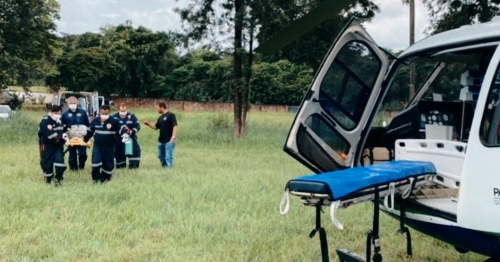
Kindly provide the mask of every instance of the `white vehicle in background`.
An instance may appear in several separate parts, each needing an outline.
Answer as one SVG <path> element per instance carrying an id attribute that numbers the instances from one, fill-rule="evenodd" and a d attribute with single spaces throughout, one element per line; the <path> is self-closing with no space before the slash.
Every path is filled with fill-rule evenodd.
<path id="1" fill-rule="evenodd" d="M 53 96 L 52 103 L 46 105 L 47 109 L 50 109 L 53 105 L 57 105 L 63 107 L 63 112 L 68 109 L 67 99 L 72 96 L 77 97 L 77 106 L 87 112 L 90 122 L 98 115 L 99 111 L 99 107 L 105 103 L 105 99 L 100 99 L 98 92 L 84 92 L 64 91 L 60 91 Z"/>
<path id="2" fill-rule="evenodd" d="M 8 105 L 0 105 L 0 119 L 7 119 L 11 118 L 14 112 Z"/>

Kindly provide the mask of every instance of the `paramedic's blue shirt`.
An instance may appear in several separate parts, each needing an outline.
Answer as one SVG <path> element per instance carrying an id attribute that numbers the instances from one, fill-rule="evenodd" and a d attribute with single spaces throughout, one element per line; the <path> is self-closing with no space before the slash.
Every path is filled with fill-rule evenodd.
<path id="1" fill-rule="evenodd" d="M 125 126 L 128 130 L 131 137 L 135 137 L 139 131 L 140 129 L 140 125 L 138 120 L 134 114 L 127 112 L 126 116 L 122 118 L 119 114 L 119 113 L 114 114 L 113 116 L 120 124 Z"/>
<path id="2" fill-rule="evenodd" d="M 88 141 L 92 137 L 94 137 L 94 144 L 102 145 L 107 146 L 115 146 L 115 139 L 125 133 L 125 129 L 115 118 L 111 117 L 102 123 L 100 117 L 98 117 L 93 120 L 88 129 L 87 135 L 84 137 L 84 141 Z"/>
<path id="3" fill-rule="evenodd" d="M 84 125 L 88 127 L 90 123 L 88 116 L 85 110 L 81 109 L 82 108 L 77 108 L 74 113 L 69 109 L 62 114 L 61 121 L 65 126 L 65 128 L 69 128 L 74 125 Z"/>

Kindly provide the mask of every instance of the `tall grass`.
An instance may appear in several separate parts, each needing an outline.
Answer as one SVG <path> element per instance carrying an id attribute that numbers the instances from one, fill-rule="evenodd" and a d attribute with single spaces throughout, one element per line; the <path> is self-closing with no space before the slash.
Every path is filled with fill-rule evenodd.
<path id="1" fill-rule="evenodd" d="M 314 209 L 302 206 L 299 200 L 292 198 L 290 213 L 284 217 L 279 214 L 278 207 L 286 182 L 299 175 L 311 173 L 281 150 L 293 117 L 291 114 L 272 114 L 250 113 L 247 134 L 243 140 L 232 140 L 231 128 L 224 125 L 214 128 L 213 123 L 226 118 L 232 125 L 232 117 L 209 113 L 194 113 L 176 112 L 179 126 L 178 141 L 174 155 L 174 168 L 169 170 L 161 169 L 156 154 L 157 132 L 142 126 L 139 136 L 142 152 L 141 168 L 137 170 L 115 170 L 113 182 L 103 185 L 91 184 L 89 162 L 83 172 L 66 172 L 63 188 L 44 185 L 39 165 L 36 132 L 42 113 L 20 111 L 13 120 L 0 122 L 0 261 L 320 261 L 319 238 L 309 239 L 308 234 L 314 227 Z M 481 261 L 483 257 L 472 254 L 460 255 L 450 246 L 413 231 L 414 259 L 405 259 L 405 241 L 403 236 L 397 234 L 398 222 L 382 214 L 381 219 L 381 239 L 384 261 Z M 334 248 L 349 248 L 359 253 L 364 253 L 365 235 L 371 226 L 371 204 L 362 204 L 339 211 L 339 218 L 345 225 L 345 231 L 336 230 L 325 214 L 322 219 L 328 235 L 331 260 L 336 261 Z M 158 116 L 154 111 L 136 110 L 139 120 L 155 121 Z"/>

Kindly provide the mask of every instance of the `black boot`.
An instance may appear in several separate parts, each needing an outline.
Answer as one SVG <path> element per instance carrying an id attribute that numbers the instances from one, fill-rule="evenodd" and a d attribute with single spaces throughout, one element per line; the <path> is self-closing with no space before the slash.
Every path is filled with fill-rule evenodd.
<path id="1" fill-rule="evenodd" d="M 71 171 L 77 171 L 78 169 L 77 161 L 76 156 L 73 158 L 70 155 L 68 162 L 69 167 Z"/>
<path id="2" fill-rule="evenodd" d="M 101 180 L 101 170 L 100 172 L 101 167 L 100 166 L 98 167 L 93 167 L 91 172 L 92 180 L 95 182 L 97 182 Z"/>
<path id="3" fill-rule="evenodd" d="M 102 172 L 101 175 L 101 183 L 106 183 L 110 181 L 111 181 L 112 175 Z"/>
<path id="4" fill-rule="evenodd" d="M 78 171 L 78 169 L 75 163 L 75 165 L 71 165 L 70 163 L 69 168 L 70 166 L 70 171 Z"/>
<path id="5" fill-rule="evenodd" d="M 81 155 L 77 158 L 79 158 L 78 163 L 79 161 L 78 166 L 79 169 L 84 169 L 86 160 L 87 160 L 87 155 Z"/>
<path id="6" fill-rule="evenodd" d="M 44 177 L 44 179 L 46 183 L 46 184 L 50 184 L 52 180 L 53 176 L 48 176 Z"/>
<path id="7" fill-rule="evenodd" d="M 116 169 L 120 169 L 125 168 L 127 167 L 125 163 L 123 164 L 119 164 L 118 166 L 118 163 L 115 167 Z"/>
<path id="8" fill-rule="evenodd" d="M 55 179 L 55 186 L 57 187 L 61 187 L 62 185 L 63 176 L 62 173 L 60 174 L 56 174 Z"/>
<path id="9" fill-rule="evenodd" d="M 124 168 L 128 167 L 126 165 L 126 161 L 125 157 L 123 160 L 117 160 L 115 157 L 115 163 L 116 161 L 115 168 L 118 169 Z"/>
<path id="10" fill-rule="evenodd" d="M 137 158 L 132 158 L 134 159 L 129 160 L 129 169 L 135 169 L 139 168 L 139 166 L 140 160 L 135 159 Z"/>

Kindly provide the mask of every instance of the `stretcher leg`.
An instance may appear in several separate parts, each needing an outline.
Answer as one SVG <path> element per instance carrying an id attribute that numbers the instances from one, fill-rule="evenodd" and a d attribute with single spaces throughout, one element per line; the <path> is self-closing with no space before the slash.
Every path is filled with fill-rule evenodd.
<path id="1" fill-rule="evenodd" d="M 411 235 L 409 230 L 410 229 L 404 226 L 405 209 L 405 205 L 404 205 L 406 200 L 404 199 L 402 199 L 400 207 L 400 229 L 397 231 L 401 234 L 405 234 L 406 235 L 407 245 L 407 256 L 408 258 L 412 257 L 412 248 Z"/>
<path id="2" fill-rule="evenodd" d="M 319 236 L 321 249 L 322 259 L 323 262 L 329 262 L 329 255 L 327 239 L 326 232 L 321 226 L 321 211 L 322 213 L 321 207 L 323 203 L 323 199 L 317 203 L 316 208 L 316 225 L 315 229 L 313 229 L 309 235 L 310 238 L 314 237 L 317 231 L 318 233 L 319 231 Z"/>
<path id="3" fill-rule="evenodd" d="M 366 260 L 370 262 L 371 252 L 371 246 L 373 243 L 374 249 L 374 254 L 372 260 L 374 262 L 382 262 L 382 255 L 379 253 L 381 249 L 380 247 L 379 236 L 379 205 L 377 201 L 379 198 L 379 192 L 378 188 L 375 188 L 374 197 L 375 200 L 374 205 L 373 224 L 372 231 L 368 233 L 367 237 L 366 256 Z"/>

